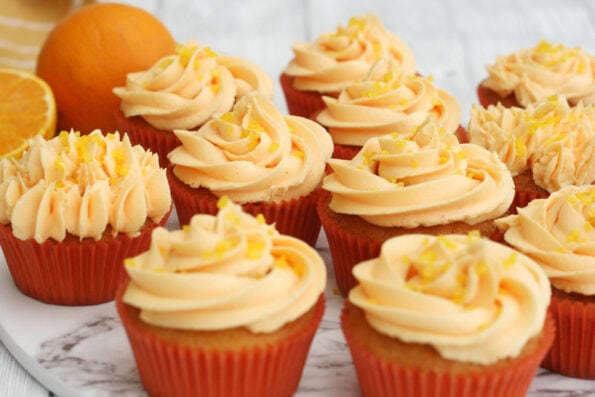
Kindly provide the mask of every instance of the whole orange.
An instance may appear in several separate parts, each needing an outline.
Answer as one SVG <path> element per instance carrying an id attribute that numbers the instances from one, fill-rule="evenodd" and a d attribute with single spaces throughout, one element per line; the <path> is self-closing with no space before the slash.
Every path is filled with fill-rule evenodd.
<path id="1" fill-rule="evenodd" d="M 37 60 L 37 75 L 43 78 L 50 86 L 54 92 L 58 114 L 57 126 L 60 131 L 74 129 L 86 134 L 97 128 L 105 132 L 110 132 L 116 129 L 113 113 L 118 98 L 112 92 L 113 87 L 125 85 L 127 73 L 143 70 L 149 67 L 162 57 L 175 52 L 175 41 L 170 32 L 158 18 L 143 9 L 126 4 L 112 3 L 97 3 L 79 8 L 64 19 L 51 31 L 43 45 Z"/>

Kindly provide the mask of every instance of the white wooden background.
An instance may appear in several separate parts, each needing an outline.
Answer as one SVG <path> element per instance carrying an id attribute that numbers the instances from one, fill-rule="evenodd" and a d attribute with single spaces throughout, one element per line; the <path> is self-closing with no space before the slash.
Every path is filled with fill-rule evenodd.
<path id="1" fill-rule="evenodd" d="M 367 12 L 377 13 L 386 27 L 404 40 L 413 50 L 420 73 L 434 76 L 435 84 L 456 96 L 463 107 L 462 120 L 466 125 L 471 104 L 476 101 L 475 88 L 478 82 L 485 77 L 485 65 L 493 62 L 497 56 L 535 45 L 541 38 L 571 46 L 578 46 L 595 55 L 595 0 L 340 0 L 126 0 L 156 14 L 169 28 L 177 40 L 182 42 L 192 38 L 222 53 L 244 57 L 262 66 L 274 79 L 277 90 L 274 102 L 285 112 L 286 108 L 277 77 L 292 56 L 291 44 L 298 40 L 312 40 L 324 31 L 334 30 L 337 24 L 346 24 L 349 17 Z M 47 396 L 49 392 L 27 374 L 0 343 L 0 396 Z"/>

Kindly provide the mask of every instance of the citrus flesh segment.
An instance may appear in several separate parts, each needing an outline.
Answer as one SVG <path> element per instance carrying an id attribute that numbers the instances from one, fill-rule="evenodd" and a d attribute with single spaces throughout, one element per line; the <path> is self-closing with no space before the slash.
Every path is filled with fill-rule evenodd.
<path id="1" fill-rule="evenodd" d="M 54 97 L 50 86 L 44 81 L 33 74 L 19 70 L 7 69 L 0 69 L 0 158 L 11 156 L 17 156 L 28 147 L 28 139 L 40 135 L 47 139 L 53 136 L 55 132 L 57 115 Z"/>

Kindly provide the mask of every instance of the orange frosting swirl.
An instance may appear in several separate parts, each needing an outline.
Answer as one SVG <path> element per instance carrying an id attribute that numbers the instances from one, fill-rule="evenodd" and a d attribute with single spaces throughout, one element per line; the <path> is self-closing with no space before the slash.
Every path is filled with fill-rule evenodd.
<path id="1" fill-rule="evenodd" d="M 231 112 L 219 114 L 197 131 L 175 130 L 176 135 L 182 140 L 182 145 L 173 150 L 168 157 L 173 165 L 173 172 L 181 181 L 194 188 L 205 187 L 218 197 L 226 195 L 238 203 L 265 201 L 279 202 L 305 196 L 318 188 L 324 172 L 327 159 L 331 156 L 333 146 L 330 136 L 319 124 L 302 117 L 282 115 L 269 98 L 258 92 L 252 92 L 239 100 Z"/>
<path id="2" fill-rule="evenodd" d="M 289 63 L 284 71 L 287 75 L 294 77 L 294 87 L 299 90 L 306 90 L 326 93 L 333 92 L 338 92 L 354 81 L 364 78 L 373 63 L 384 53 L 390 53 L 396 60 L 405 74 L 414 74 L 416 66 L 413 54 L 407 45 L 399 38 L 387 31 L 376 15 L 372 14 L 364 14 L 358 17 L 352 17 L 346 26 L 339 25 L 335 31 L 324 33 L 312 42 L 298 42 L 293 45 L 294 58 Z"/>
<path id="3" fill-rule="evenodd" d="M 513 247 L 531 257 L 541 265 L 554 287 L 567 292 L 594 296 L 595 290 L 595 187 L 591 185 L 583 186 L 567 186 L 552 194 L 546 199 L 532 200 L 526 207 L 518 209 L 518 214 L 498 219 L 495 223 L 505 231 L 504 238 Z"/>
<path id="4" fill-rule="evenodd" d="M 348 298 L 353 304 L 363 309 L 369 325 L 381 333 L 407 342 L 431 345 L 445 359 L 488 365 L 502 359 L 518 356 L 529 339 L 540 333 L 543 327 L 551 294 L 549 282 L 544 272 L 533 260 L 501 244 L 473 235 L 449 235 L 435 236 L 419 234 L 411 234 L 389 239 L 383 245 L 379 256 L 354 266 L 353 273 L 359 284 L 350 291 Z"/>
<path id="5" fill-rule="evenodd" d="M 255 90 L 262 91 L 268 98 L 273 98 L 273 82 L 262 68 L 241 58 L 220 55 L 208 48 L 190 41 L 186 44 L 178 47 L 176 54 L 164 57 L 147 70 L 128 74 L 125 87 L 114 87 L 114 93 L 121 98 L 121 109 L 126 117 L 139 116 L 155 128 L 170 131 L 177 129 L 191 129 L 201 126 L 216 113 L 230 110 L 237 99 L 249 92 Z"/>
<path id="6" fill-rule="evenodd" d="M 507 96 L 513 93 L 518 103 L 524 107 L 553 95 L 561 95 L 566 97 L 571 104 L 576 104 L 581 101 L 585 104 L 595 104 L 595 57 L 577 48 L 570 48 L 560 44 L 555 45 L 542 39 L 536 46 L 516 52 L 507 56 L 498 57 L 494 65 L 486 66 L 489 76 L 482 84 L 486 87 L 496 92 L 503 97 Z"/>
<path id="7" fill-rule="evenodd" d="M 149 250 L 124 262 L 131 280 L 123 297 L 124 302 L 141 309 L 140 319 L 148 323 L 167 328 L 201 330 L 220 330 L 243 326 L 253 332 L 273 332 L 307 312 L 318 300 L 326 285 L 326 268 L 323 260 L 315 250 L 299 239 L 279 234 L 272 225 L 267 225 L 262 216 L 255 217 L 243 212 L 240 206 L 223 197 L 218 202 L 219 211 L 216 216 L 201 214 L 195 215 L 189 224 L 181 230 L 168 231 L 164 228 L 154 229 Z"/>
<path id="8" fill-rule="evenodd" d="M 50 238 L 61 242 L 68 233 L 84 238 L 100 239 L 109 226 L 113 235 L 120 233 L 136 235 L 148 219 L 158 223 L 171 209 L 171 197 L 164 169 L 159 168 L 157 156 L 139 146 L 132 146 L 127 136 L 120 138 L 119 133 L 104 135 L 98 129 L 87 135 L 63 131 L 56 137 L 47 141 L 39 136 L 30 141 L 30 147 L 19 160 L 7 159 L 0 161 L 0 223 L 11 224 L 14 235 L 22 240 L 32 238 L 41 243 Z"/>
<path id="9" fill-rule="evenodd" d="M 586 106 L 581 103 L 575 106 L 570 106 L 563 96 L 552 96 L 525 108 L 506 108 L 499 104 L 485 108 L 473 106 L 468 131 L 469 141 L 477 144 L 497 153 L 514 176 L 531 168 L 535 183 L 549 192 L 553 192 L 565 186 L 589 184 L 595 182 L 595 105 Z"/>
<path id="10" fill-rule="evenodd" d="M 432 117 L 441 128 L 454 133 L 459 126 L 461 108 L 456 98 L 446 92 L 435 87 L 431 79 L 403 73 L 396 59 L 391 55 L 387 54 L 374 63 L 367 76 L 361 81 L 354 82 L 342 90 L 337 98 L 323 96 L 326 107 L 315 119 L 327 128 L 335 143 L 349 145 L 362 146 L 369 138 L 394 132 L 409 135 L 412 129 L 421 125 L 428 117 Z"/>
<path id="11" fill-rule="evenodd" d="M 462 221 L 471 224 L 498 217 L 508 209 L 514 196 L 514 185 L 510 173 L 496 155 L 474 144 L 460 144 L 454 135 L 441 132 L 431 118 L 408 139 L 395 133 L 368 140 L 358 154 L 351 160 L 332 159 L 328 162 L 334 172 L 324 178 L 322 187 L 331 192 L 330 208 L 337 213 L 357 215 L 375 225 L 391 227 L 396 226 L 409 228 L 445 224 L 455 221 Z"/>

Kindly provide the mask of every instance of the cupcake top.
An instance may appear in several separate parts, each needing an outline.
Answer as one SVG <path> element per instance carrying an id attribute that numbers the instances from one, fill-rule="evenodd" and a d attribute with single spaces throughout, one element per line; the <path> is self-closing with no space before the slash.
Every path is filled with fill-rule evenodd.
<path id="1" fill-rule="evenodd" d="M 496 223 L 501 229 L 505 230 L 504 237 L 507 243 L 529 256 L 541 265 L 554 287 L 569 293 L 573 292 L 585 295 L 595 295 L 595 187 L 591 185 L 584 186 L 568 186 L 552 194 L 546 199 L 538 199 L 531 201 L 525 208 L 518 208 L 518 214 L 498 219 Z"/>
<path id="2" fill-rule="evenodd" d="M 419 126 L 429 117 L 434 118 L 439 127 L 454 133 L 459 126 L 461 109 L 458 101 L 452 95 L 435 87 L 431 78 L 404 74 L 398 62 L 391 54 L 386 54 L 374 63 L 368 74 L 363 80 L 352 83 L 342 90 L 337 98 L 326 96 L 322 97 L 327 107 L 315 118 L 318 122 L 327 128 L 335 143 L 349 145 L 362 146 L 371 137 L 395 132 L 408 135 L 413 128 Z"/>
<path id="3" fill-rule="evenodd" d="M 541 332 L 550 300 L 550 285 L 544 272 L 533 260 L 503 245 L 474 235 L 444 235 L 438 236 L 411 234 L 389 239 L 382 246 L 380 256 L 354 266 L 353 273 L 359 284 L 350 291 L 348 298 L 350 302 L 364 310 L 367 321 L 378 332 L 408 343 L 431 344 L 444 359 L 488 365 L 505 358 L 518 356 L 529 339 Z"/>
<path id="4" fill-rule="evenodd" d="M 560 44 L 553 44 L 542 39 L 536 46 L 518 51 L 506 56 L 497 57 L 495 64 L 486 67 L 489 76 L 481 85 L 494 91 L 503 97 L 513 94 L 518 103 L 524 107 L 555 94 L 565 96 L 571 104 L 575 104 L 581 101 L 587 104 L 595 104 L 595 56 L 587 53 L 576 47 L 570 48 Z"/>
<path id="5" fill-rule="evenodd" d="M 176 129 L 192 129 L 200 126 L 210 119 L 213 114 L 230 110 L 236 100 L 250 91 L 257 90 L 272 99 L 273 94 L 273 82 L 263 69 L 249 61 L 236 57 L 221 55 L 215 52 L 208 47 L 199 45 L 192 40 L 184 45 L 179 45 L 175 54 L 164 57 L 147 70 L 128 74 L 125 87 L 115 87 L 113 91 L 121 100 L 120 109 L 126 117 L 140 116 L 153 127 L 161 130 L 172 131 Z"/>
<path id="6" fill-rule="evenodd" d="M 253 332 L 273 332 L 307 312 L 318 300 L 326 285 L 326 270 L 324 262 L 315 250 L 299 239 L 279 234 L 273 226 L 266 224 L 262 216 L 255 217 L 243 212 L 240 206 L 223 197 L 218 202 L 219 213 L 215 216 L 202 214 L 195 215 L 189 224 L 181 230 L 169 231 L 164 228 L 158 228 L 153 231 L 151 245 L 148 251 L 125 261 L 125 266 L 131 280 L 123 297 L 124 302 L 141 309 L 140 318 L 147 323 L 168 328 L 213 331 L 239 327 L 245 327 Z"/>
<path id="7" fill-rule="evenodd" d="M 496 155 L 479 146 L 472 144 L 460 144 L 455 136 L 440 130 L 430 118 L 408 138 L 395 133 L 369 139 L 353 160 L 330 159 L 328 163 L 334 172 L 324 178 L 322 187 L 331 192 L 330 208 L 334 212 L 359 216 L 368 222 L 379 226 L 412 228 L 445 224 L 461 220 L 471 225 L 485 220 L 497 218 L 509 208 L 514 195 L 514 184 L 509 171 Z"/>
<path id="8" fill-rule="evenodd" d="M 293 84 L 294 88 L 298 90 L 326 93 L 338 92 L 354 81 L 364 78 L 372 65 L 384 53 L 391 53 L 405 74 L 414 74 L 416 69 L 414 56 L 409 47 L 400 39 L 387 30 L 375 14 L 364 14 L 358 17 L 352 17 L 346 26 L 339 25 L 335 31 L 323 33 L 314 42 L 297 42 L 293 46 L 294 57 L 287 66 L 284 73 L 295 78 Z"/>
<path id="9" fill-rule="evenodd" d="M 535 184 L 551 193 L 564 186 L 588 184 L 595 182 L 595 105 L 582 105 L 570 106 L 563 96 L 552 96 L 524 109 L 515 107 L 507 108 L 499 104 L 485 108 L 473 105 L 467 133 L 470 141 L 497 153 L 514 176 L 531 168 Z"/>
<path id="10" fill-rule="evenodd" d="M 158 157 L 138 145 L 132 146 L 127 136 L 121 137 L 118 132 L 104 136 L 98 129 L 87 135 L 63 131 L 56 137 L 46 140 L 39 136 L 32 139 L 28 150 L 18 159 L 7 158 L 0 161 L 0 223 L 11 224 L 13 234 L 20 239 L 33 239 L 39 243 L 51 238 L 60 242 L 69 234 L 84 238 L 101 239 L 105 231 L 115 235 L 124 233 L 134 237 L 148 220 L 159 222 L 169 213 L 172 203 L 165 169 L 159 168 Z"/>
<path id="11" fill-rule="evenodd" d="M 175 134 L 183 143 L 167 155 L 173 166 L 173 172 L 181 181 L 194 188 L 205 187 L 218 197 L 226 195 L 238 203 L 265 201 L 278 202 L 306 196 L 319 187 L 326 164 L 333 151 L 333 143 L 327 132 L 318 124 L 304 117 L 282 115 L 272 102 L 263 93 L 253 92 L 241 98 L 230 112 L 218 114 L 197 131 L 176 130 Z"/>

